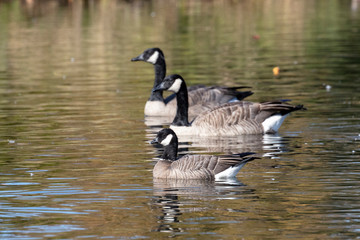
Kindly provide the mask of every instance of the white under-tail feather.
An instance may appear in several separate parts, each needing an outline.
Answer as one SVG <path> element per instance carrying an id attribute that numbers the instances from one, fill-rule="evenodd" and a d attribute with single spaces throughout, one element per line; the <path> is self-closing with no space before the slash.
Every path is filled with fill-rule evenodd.
<path id="1" fill-rule="evenodd" d="M 223 171 L 215 175 L 215 180 L 230 178 L 232 178 L 236 177 L 237 174 L 246 163 L 241 163 L 243 164 L 236 165 L 232 167 L 230 167 Z"/>
<path id="2" fill-rule="evenodd" d="M 264 133 L 276 133 L 279 129 L 285 119 L 288 115 L 288 114 L 285 115 L 277 114 L 266 119 L 262 124 L 262 125 L 264 129 Z"/>

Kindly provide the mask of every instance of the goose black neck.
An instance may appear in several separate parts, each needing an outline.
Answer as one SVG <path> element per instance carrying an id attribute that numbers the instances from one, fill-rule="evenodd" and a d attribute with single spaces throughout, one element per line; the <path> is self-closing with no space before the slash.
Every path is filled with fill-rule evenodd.
<path id="1" fill-rule="evenodd" d="M 165 77 L 166 73 L 166 64 L 164 59 L 162 58 L 158 58 L 157 62 L 154 65 L 155 74 L 154 87 L 159 85 Z M 152 92 L 149 99 L 151 101 L 164 101 L 163 95 L 163 91 L 155 91 L 157 92 Z"/>
<path id="2" fill-rule="evenodd" d="M 183 80 L 181 86 L 179 90 L 176 94 L 177 102 L 177 110 L 176 115 L 172 123 L 172 125 L 177 126 L 188 126 L 190 125 L 188 121 L 188 109 L 189 105 L 188 100 L 188 93 L 187 89 L 186 84 Z"/>
<path id="3" fill-rule="evenodd" d="M 161 157 L 162 159 L 171 160 L 175 161 L 177 157 L 178 147 L 178 142 L 177 138 L 174 142 L 174 140 L 168 145 L 164 147 L 164 151 L 162 157 Z"/>

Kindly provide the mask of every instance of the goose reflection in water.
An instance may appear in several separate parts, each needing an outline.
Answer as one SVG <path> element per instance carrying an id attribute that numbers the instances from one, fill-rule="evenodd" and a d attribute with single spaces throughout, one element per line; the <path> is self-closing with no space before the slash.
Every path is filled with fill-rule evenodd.
<path id="1" fill-rule="evenodd" d="M 174 233 L 187 231 L 185 229 L 178 227 L 176 223 L 183 222 L 181 218 L 182 214 L 193 212 L 205 212 L 212 211 L 214 208 L 210 201 L 230 199 L 247 199 L 251 198 L 255 199 L 259 198 L 255 195 L 255 190 L 245 188 L 245 185 L 235 178 L 225 179 L 227 180 L 218 181 L 171 179 L 153 179 L 153 193 L 154 197 L 151 202 L 151 208 L 156 212 L 158 212 L 158 226 L 154 227 L 152 231 L 157 232 L 167 232 Z M 226 211 L 231 212 L 243 212 L 243 210 L 230 208 L 227 208 Z M 203 204 L 197 203 L 205 200 L 209 203 L 205 208 Z"/>
<path id="2" fill-rule="evenodd" d="M 241 152 L 255 152 L 264 157 L 273 157 L 284 152 L 290 152 L 289 143 L 292 139 L 297 138 L 297 136 L 283 136 L 279 134 L 268 134 L 262 135 L 256 134 L 258 135 L 253 135 L 230 137 L 208 137 L 206 138 L 194 136 L 183 137 L 179 143 L 179 156 L 188 153 L 195 153 L 199 154 L 202 153 L 206 154 L 210 153 L 214 153 L 235 154 Z M 162 127 L 161 125 L 157 128 L 147 129 L 146 137 L 150 142 Z M 161 155 L 162 147 L 155 145 L 151 145 L 156 149 L 154 154 Z M 259 153 L 263 152 L 263 154 Z"/>
<path id="3" fill-rule="evenodd" d="M 171 116 L 145 116 L 144 118 L 144 122 L 146 126 L 152 129 L 157 129 L 157 131 L 158 131 L 163 128 L 164 125 L 168 125 L 173 121 L 173 117 Z"/>

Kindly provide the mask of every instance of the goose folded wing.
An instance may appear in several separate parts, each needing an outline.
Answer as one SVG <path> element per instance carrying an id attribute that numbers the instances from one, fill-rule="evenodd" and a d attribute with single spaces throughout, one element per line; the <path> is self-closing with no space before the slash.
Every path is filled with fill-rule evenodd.
<path id="1" fill-rule="evenodd" d="M 220 106 L 214 108 L 209 111 L 205 112 L 200 115 L 195 119 L 193 124 L 196 125 L 201 124 L 205 124 L 210 126 L 216 129 L 222 127 L 236 125 L 248 121 L 254 121 L 256 116 L 260 111 L 260 106 L 258 103 L 254 103 L 244 101 L 240 102 L 237 102 L 224 104 Z"/>
<path id="2" fill-rule="evenodd" d="M 171 165 L 170 169 L 171 173 L 170 175 L 174 178 L 200 179 L 214 179 L 214 172 L 213 170 L 218 162 L 219 157 L 215 156 L 205 155 L 186 155 L 175 161 Z"/>

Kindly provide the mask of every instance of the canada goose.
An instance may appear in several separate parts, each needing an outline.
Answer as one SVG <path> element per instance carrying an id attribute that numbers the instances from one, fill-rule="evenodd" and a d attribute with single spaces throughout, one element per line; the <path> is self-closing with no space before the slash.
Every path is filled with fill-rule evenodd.
<path id="1" fill-rule="evenodd" d="M 161 90 L 168 90 L 176 93 L 177 103 L 177 113 L 170 127 L 178 134 L 186 135 L 209 136 L 234 136 L 248 134 L 255 134 L 276 133 L 284 120 L 289 113 L 293 111 L 304 109 L 303 105 L 293 106 L 284 102 L 270 102 L 256 103 L 244 101 L 228 103 L 222 105 L 201 113 L 191 122 L 188 121 L 188 111 L 187 90 L 185 80 L 179 75 L 176 74 L 165 77 L 161 83 L 152 90 L 155 92 Z"/>
<path id="2" fill-rule="evenodd" d="M 198 115 L 201 112 L 228 102 L 232 100 L 241 100 L 254 93 L 250 91 L 237 91 L 237 89 L 244 88 L 249 88 L 247 87 L 224 87 L 212 86 L 208 87 L 201 85 L 191 86 L 188 90 L 189 92 L 188 96 L 189 98 L 189 116 L 193 117 Z M 170 116 L 174 117 L 176 113 L 176 100 L 175 95 L 171 95 L 164 99 L 163 96 L 163 91 L 158 91 L 156 92 L 151 92 L 150 98 L 146 101 L 144 112 L 146 116 Z M 166 73 L 166 64 L 164 55 L 161 49 L 157 48 L 149 48 L 137 57 L 131 59 L 131 61 L 142 61 L 150 63 L 154 65 L 155 73 L 154 87 L 158 85 L 163 79 Z"/>
<path id="3" fill-rule="evenodd" d="M 186 155 L 177 159 L 178 143 L 178 139 L 174 131 L 168 128 L 166 129 L 162 129 L 151 143 L 158 143 L 164 146 L 164 151 L 161 158 L 154 167 L 153 172 L 153 178 L 180 179 L 198 179 L 217 180 L 225 178 L 233 178 L 246 163 L 257 158 L 255 157 L 248 157 L 248 155 L 255 154 L 250 152 L 231 155 L 216 156 L 212 155 Z"/>

